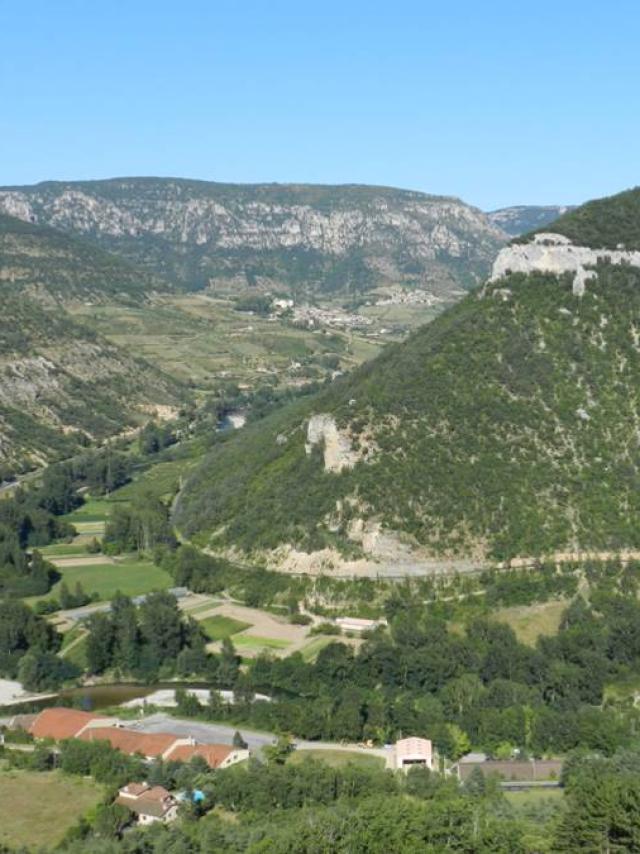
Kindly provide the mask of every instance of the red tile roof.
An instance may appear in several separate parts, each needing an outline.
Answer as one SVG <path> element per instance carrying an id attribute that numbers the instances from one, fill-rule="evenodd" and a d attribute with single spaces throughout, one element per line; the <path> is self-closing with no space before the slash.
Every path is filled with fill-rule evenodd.
<path id="1" fill-rule="evenodd" d="M 29 732 L 36 738 L 49 738 L 60 740 L 76 737 L 85 727 L 93 721 L 100 720 L 99 716 L 74 709 L 60 707 L 58 708 L 48 708 L 39 713 L 29 728 Z"/>
<path id="2" fill-rule="evenodd" d="M 130 755 L 139 754 L 145 757 L 163 756 L 178 738 L 174 735 L 164 733 L 152 734 L 147 734 L 116 727 L 94 727 L 86 730 L 80 736 L 81 740 L 89 741 L 104 740 L 109 742 L 112 747 Z"/>
<path id="3" fill-rule="evenodd" d="M 224 761 L 235 749 L 231 746 L 219 744 L 198 744 L 196 745 L 179 745 L 170 752 L 166 758 L 170 761 L 176 761 L 187 762 L 195 756 L 199 756 L 205 759 L 205 760 L 211 768 L 218 768 Z"/>

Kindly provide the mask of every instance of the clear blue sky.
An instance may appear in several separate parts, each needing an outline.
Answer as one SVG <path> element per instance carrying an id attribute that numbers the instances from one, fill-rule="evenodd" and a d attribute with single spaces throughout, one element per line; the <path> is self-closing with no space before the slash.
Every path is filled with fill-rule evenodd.
<path id="1" fill-rule="evenodd" d="M 314 4 L 303 0 L 170 0 L 0 0 L 0 184 L 30 183 L 47 179 L 84 179 L 122 175 L 172 175 L 215 180 L 385 184 L 459 196 L 485 209 L 520 203 L 574 203 L 640 184 L 640 4 L 638 0 L 526 2 L 515 0 L 384 0 L 325 0 Z"/>

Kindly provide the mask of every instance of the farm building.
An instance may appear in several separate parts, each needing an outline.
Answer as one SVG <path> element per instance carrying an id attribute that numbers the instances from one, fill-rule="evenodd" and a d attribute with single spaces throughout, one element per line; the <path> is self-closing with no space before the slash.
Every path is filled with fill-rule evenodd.
<path id="1" fill-rule="evenodd" d="M 249 759 L 249 749 L 239 749 L 231 746 L 219 744 L 197 744 L 193 741 L 189 744 L 176 744 L 170 752 L 167 758 L 173 761 L 187 762 L 197 756 L 204 759 L 211 769 L 225 768 L 231 765 Z"/>
<path id="2" fill-rule="evenodd" d="M 130 755 L 139 755 L 150 761 L 157 758 L 167 759 L 172 749 L 176 746 L 176 742 L 189 743 L 189 739 L 179 739 L 168 733 L 147 734 L 113 726 L 88 728 L 80 734 L 79 739 L 85 741 L 107 741 L 113 748 Z"/>
<path id="3" fill-rule="evenodd" d="M 77 738 L 88 729 L 96 726 L 105 727 L 116 723 L 112 719 L 74 709 L 60 707 L 46 708 L 33 719 L 28 727 L 28 731 L 37 739 L 52 739 L 58 741 L 70 738 Z"/>
<path id="4" fill-rule="evenodd" d="M 50 708 L 42 711 L 29 723 L 28 730 L 36 739 L 49 739 L 60 741 L 70 738 L 77 738 L 83 741 L 106 741 L 111 747 L 129 755 L 138 755 L 149 761 L 160 758 L 166 760 L 187 762 L 197 755 L 205 760 L 211 768 L 223 768 L 249 758 L 249 751 L 222 744 L 201 744 L 191 737 L 179 737 L 170 733 L 146 733 L 124 727 L 114 718 L 104 717 L 66 708 Z"/>
<path id="5" fill-rule="evenodd" d="M 394 746 L 394 765 L 397 770 L 407 770 L 412 766 L 416 765 L 428 768 L 429 770 L 433 770 L 433 757 L 432 742 L 427 739 L 416 737 L 409 737 L 396 742 Z"/>

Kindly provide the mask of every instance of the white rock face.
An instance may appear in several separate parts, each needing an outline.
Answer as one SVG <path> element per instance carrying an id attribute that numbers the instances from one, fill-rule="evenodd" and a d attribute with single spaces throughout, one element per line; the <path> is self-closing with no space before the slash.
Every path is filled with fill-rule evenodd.
<path id="1" fill-rule="evenodd" d="M 502 249 L 495 260 L 490 281 L 496 281 L 511 273 L 529 273 L 536 271 L 555 274 L 574 273 L 573 292 L 577 297 L 585 293 L 586 283 L 596 275 L 592 268 L 601 260 L 607 260 L 615 264 L 626 263 L 640 267 L 640 251 L 635 251 L 600 249 L 596 250 L 586 247 L 573 245 L 569 239 L 563 235 L 551 233 L 541 233 L 534 236 L 533 242 L 524 244 L 514 244 Z"/>
<path id="2" fill-rule="evenodd" d="M 306 450 L 309 455 L 313 448 L 320 443 L 324 443 L 324 465 L 326 471 L 339 472 L 346 468 L 352 468 L 360 457 L 352 448 L 349 437 L 340 432 L 333 417 L 328 414 L 319 414 L 311 417 L 308 424 Z"/>

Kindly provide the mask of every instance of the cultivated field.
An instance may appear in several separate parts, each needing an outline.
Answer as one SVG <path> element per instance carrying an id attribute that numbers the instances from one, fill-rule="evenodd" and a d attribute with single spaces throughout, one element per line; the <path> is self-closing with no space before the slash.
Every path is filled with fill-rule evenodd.
<path id="1" fill-rule="evenodd" d="M 0 769 L 0 845 L 35 849 L 45 846 L 50 849 L 59 844 L 65 834 L 79 819 L 100 802 L 103 796 L 103 788 L 87 778 L 65 776 L 58 772 L 43 773 Z"/>
<path id="2" fill-rule="evenodd" d="M 131 352 L 159 365 L 178 379 L 195 383 L 199 388 L 217 384 L 221 376 L 251 385 L 270 375 L 284 382 L 299 375 L 300 368 L 292 368 L 292 361 L 308 367 L 320 377 L 327 373 L 321 359 L 326 354 L 338 355 L 347 367 L 361 362 L 362 356 L 357 351 L 360 341 L 364 342 L 367 356 L 377 352 L 381 345 L 370 342 L 355 333 L 331 329 L 324 330 L 295 328 L 284 321 L 236 311 L 233 301 L 199 293 L 158 297 L 153 303 L 142 308 L 118 305 L 76 306 L 74 310 L 105 336 Z"/>
<path id="3" fill-rule="evenodd" d="M 219 641 L 232 636 L 251 627 L 250 623 L 244 622 L 228 617 L 221 615 L 217 615 L 201 620 L 200 624 L 206 635 L 212 641 Z M 189 613 L 195 617 L 193 610 Z"/>

